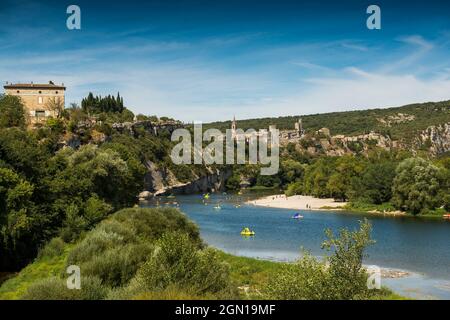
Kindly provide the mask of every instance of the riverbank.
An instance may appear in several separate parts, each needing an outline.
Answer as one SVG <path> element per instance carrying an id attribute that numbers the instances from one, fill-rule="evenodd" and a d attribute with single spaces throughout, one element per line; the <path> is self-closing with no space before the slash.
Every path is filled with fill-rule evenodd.
<path id="1" fill-rule="evenodd" d="M 333 199 L 329 198 L 324 199 L 322 198 L 317 198 L 310 196 L 297 195 L 289 197 L 287 197 L 283 194 L 274 195 L 268 196 L 254 200 L 248 201 L 245 203 L 251 205 L 278 208 L 298 210 L 341 210 L 349 203 L 345 202 L 337 202 Z"/>
<path id="2" fill-rule="evenodd" d="M 318 198 L 311 196 L 298 195 L 287 197 L 283 194 L 277 194 L 263 197 L 255 200 L 247 201 L 246 204 L 266 207 L 299 210 L 309 210 L 332 211 L 341 211 L 343 210 L 348 211 L 363 212 L 380 215 L 399 216 L 403 216 L 407 215 L 405 212 L 397 210 L 394 211 L 380 210 L 372 208 L 353 208 L 349 202 L 338 202 L 331 198 Z"/>

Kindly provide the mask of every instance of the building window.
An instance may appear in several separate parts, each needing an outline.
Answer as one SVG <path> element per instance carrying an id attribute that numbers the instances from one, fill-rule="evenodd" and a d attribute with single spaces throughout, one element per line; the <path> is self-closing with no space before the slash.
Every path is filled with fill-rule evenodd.
<path id="1" fill-rule="evenodd" d="M 58 94 L 58 91 L 56 91 L 56 94 Z"/>
<path id="2" fill-rule="evenodd" d="M 38 103 L 41 104 L 43 103 L 43 98 L 42 97 L 38 97 Z"/>
<path id="3" fill-rule="evenodd" d="M 20 93 L 19 89 L 18 91 L 17 89 L 17 93 Z"/>
<path id="4" fill-rule="evenodd" d="M 43 93 L 41 92 L 43 91 L 39 91 L 39 94 Z"/>
<path id="5" fill-rule="evenodd" d="M 46 115 L 45 110 L 36 110 L 35 112 L 35 116 L 38 118 L 45 118 Z"/>

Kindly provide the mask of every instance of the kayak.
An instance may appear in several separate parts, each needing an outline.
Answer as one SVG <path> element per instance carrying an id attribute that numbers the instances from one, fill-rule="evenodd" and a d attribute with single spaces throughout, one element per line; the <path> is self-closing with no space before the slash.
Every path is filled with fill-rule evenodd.
<path id="1" fill-rule="evenodd" d="M 298 213 L 297 213 L 291 218 L 294 219 L 301 219 L 305 217 L 303 216 Z"/>
<path id="2" fill-rule="evenodd" d="M 241 235 L 244 236 L 254 236 L 255 234 L 255 232 L 254 231 L 249 229 L 250 228 L 245 228 L 241 231 Z"/>

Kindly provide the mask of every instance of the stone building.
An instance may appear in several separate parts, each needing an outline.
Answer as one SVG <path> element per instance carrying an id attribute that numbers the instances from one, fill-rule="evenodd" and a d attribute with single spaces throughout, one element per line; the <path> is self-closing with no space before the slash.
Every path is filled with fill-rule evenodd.
<path id="1" fill-rule="evenodd" d="M 64 108 L 65 98 L 65 88 L 64 84 L 60 85 L 56 85 L 51 81 L 47 84 L 22 83 L 10 84 L 7 83 L 4 87 L 6 94 L 20 97 L 25 107 L 28 118 L 31 124 L 39 123 L 44 121 L 49 117 L 56 117 L 60 111 Z"/>

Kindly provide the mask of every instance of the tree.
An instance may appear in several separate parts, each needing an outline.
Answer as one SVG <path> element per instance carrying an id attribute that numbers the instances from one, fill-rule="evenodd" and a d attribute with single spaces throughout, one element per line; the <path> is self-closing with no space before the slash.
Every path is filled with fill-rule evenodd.
<path id="1" fill-rule="evenodd" d="M 65 166 L 65 168 L 58 167 L 55 171 L 55 175 L 49 183 L 49 188 L 55 192 L 57 198 L 71 200 L 78 197 L 85 201 L 94 194 L 117 208 L 128 205 L 132 205 L 135 201 L 137 193 L 142 190 L 140 185 L 136 186 L 135 178 L 129 168 L 126 161 L 123 160 L 117 152 L 110 149 L 101 149 L 92 145 L 86 145 L 76 151 L 70 150 L 63 150 L 59 152 L 54 160 Z"/>
<path id="2" fill-rule="evenodd" d="M 13 127 L 24 127 L 26 123 L 25 113 L 25 109 L 19 97 L 9 95 L 5 95 L 0 97 L 0 128 Z"/>
<path id="3" fill-rule="evenodd" d="M 352 232 L 347 229 L 340 230 L 339 237 L 335 237 L 333 233 L 330 229 L 326 230 L 327 240 L 322 244 L 322 248 L 329 250 L 334 250 L 328 261 L 329 265 L 329 270 L 331 291 L 333 291 L 334 299 L 354 299 L 367 293 L 367 275 L 366 271 L 362 266 L 366 248 L 376 242 L 370 238 L 372 227 L 366 218 L 364 221 L 360 221 L 360 229 Z"/>
<path id="4" fill-rule="evenodd" d="M 229 190 L 239 190 L 240 188 L 240 181 L 241 183 L 240 175 L 236 173 L 234 174 L 226 180 L 226 188 Z"/>
<path id="5" fill-rule="evenodd" d="M 371 238 L 371 224 L 365 220 L 360 223 L 360 229 L 354 232 L 343 228 L 337 238 L 329 229 L 325 232 L 328 239 L 323 244 L 321 248 L 334 251 L 330 256 L 321 261 L 304 251 L 302 258 L 292 264 L 285 264 L 270 280 L 265 292 L 268 299 L 281 299 L 296 300 L 305 299 L 326 300 L 349 299 L 362 299 L 370 297 L 374 293 L 367 289 L 367 273 L 362 264 L 366 248 L 374 242 Z"/>
<path id="6" fill-rule="evenodd" d="M 64 104 L 60 98 L 58 98 L 52 97 L 54 98 L 50 98 L 46 104 L 46 107 L 51 111 L 52 111 L 56 118 L 60 118 L 63 112 L 64 108 Z"/>
<path id="7" fill-rule="evenodd" d="M 378 163 L 368 163 L 362 174 L 362 175 L 355 176 L 351 183 L 350 199 L 355 200 L 361 200 L 365 202 L 376 204 L 381 204 L 390 201 L 392 194 L 392 186 L 395 175 L 395 163 L 390 161 L 385 161 Z"/>
<path id="8" fill-rule="evenodd" d="M 296 161 L 289 159 L 288 160 L 282 161 L 281 164 L 280 177 L 283 185 L 288 184 L 292 182 L 296 182 L 301 181 L 304 175 L 304 165 Z"/>
<path id="9" fill-rule="evenodd" d="M 393 204 L 399 209 L 408 211 L 414 214 L 418 214 L 423 212 L 428 209 L 432 210 L 440 206 L 441 200 L 439 196 L 441 184 L 441 174 L 439 168 L 433 165 L 429 162 L 421 158 L 408 158 L 400 163 L 396 170 L 396 175 L 393 184 Z"/>

